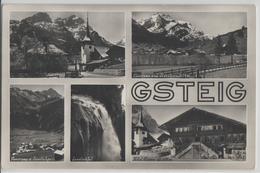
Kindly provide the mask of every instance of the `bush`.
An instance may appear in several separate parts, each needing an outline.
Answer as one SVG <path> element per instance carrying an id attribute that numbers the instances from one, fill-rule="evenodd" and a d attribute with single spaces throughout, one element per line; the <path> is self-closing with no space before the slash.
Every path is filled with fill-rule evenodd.
<path id="1" fill-rule="evenodd" d="M 64 72 L 67 70 L 68 62 L 68 58 L 65 56 L 48 54 L 44 55 L 40 54 L 34 55 L 36 54 L 28 54 L 26 56 L 28 67 L 28 71 L 34 73 L 49 73 Z"/>

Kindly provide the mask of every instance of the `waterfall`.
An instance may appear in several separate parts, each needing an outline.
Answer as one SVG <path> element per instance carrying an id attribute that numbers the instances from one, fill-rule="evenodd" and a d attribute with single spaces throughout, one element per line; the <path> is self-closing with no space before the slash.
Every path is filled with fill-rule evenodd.
<path id="1" fill-rule="evenodd" d="M 98 120 L 99 125 L 101 124 L 103 131 L 101 139 L 101 148 L 97 149 L 101 151 L 99 160 L 106 161 L 120 161 L 121 157 L 120 155 L 121 149 L 118 137 L 113 126 L 111 118 L 106 109 L 99 101 L 95 100 L 92 98 L 87 96 L 77 95 L 73 95 L 71 100 L 76 100 L 79 105 L 83 107 L 83 108 L 92 112 L 97 120 Z M 89 122 L 90 117 L 87 117 L 90 115 L 86 113 L 83 116 L 87 123 L 88 122 Z"/>

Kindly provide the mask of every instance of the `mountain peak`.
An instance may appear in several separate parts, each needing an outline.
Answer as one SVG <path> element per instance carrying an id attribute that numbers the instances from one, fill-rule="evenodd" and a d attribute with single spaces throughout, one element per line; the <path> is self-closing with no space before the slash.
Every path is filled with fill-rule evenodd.
<path id="1" fill-rule="evenodd" d="M 49 90 L 45 90 L 40 93 L 42 93 L 48 97 L 49 98 L 58 98 L 62 97 L 57 91 L 52 88 L 47 89 Z"/>
<path id="2" fill-rule="evenodd" d="M 24 22 L 33 24 L 39 22 L 46 22 L 51 23 L 52 21 L 48 13 L 43 12 L 39 12 L 30 17 L 28 17 L 22 20 L 23 24 Z"/>
<path id="3" fill-rule="evenodd" d="M 204 33 L 196 29 L 190 22 L 179 20 L 175 20 L 172 15 L 161 13 L 156 13 L 149 17 L 149 18 L 138 20 L 137 23 L 151 33 L 164 35 L 165 37 L 177 39 L 181 41 L 186 41 L 186 40 L 190 41 L 206 39 L 208 38 L 204 35 Z"/>
<path id="4" fill-rule="evenodd" d="M 85 23 L 84 19 L 81 18 L 75 15 L 72 15 L 66 18 L 65 19 L 65 24 L 66 26 L 75 27 L 81 24 L 84 24 Z"/>

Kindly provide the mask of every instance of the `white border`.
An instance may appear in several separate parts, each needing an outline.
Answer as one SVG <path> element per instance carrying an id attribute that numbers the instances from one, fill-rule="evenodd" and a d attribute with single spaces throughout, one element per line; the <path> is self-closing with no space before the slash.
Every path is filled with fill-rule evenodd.
<path id="1" fill-rule="evenodd" d="M 29 165 L 32 168 L 47 168 L 45 167 L 52 168 L 89 168 L 143 168 L 143 165 L 134 166 L 134 164 L 126 164 L 122 163 L 118 164 L 110 164 L 102 163 L 102 165 L 94 163 L 88 164 L 84 163 L 84 164 L 78 163 L 80 164 L 74 163 L 76 164 L 66 163 L 68 164 L 62 163 L 63 164 L 55 163 L 56 164 L 49 163 L 45 164 L 45 163 L 31 165 L 25 163 L 13 165 L 7 164 L 3 158 L 3 164 L 5 168 L 28 168 Z M 254 163 L 252 162 L 245 164 L 217 164 L 217 163 L 213 165 L 208 163 L 196 163 L 188 162 L 188 164 L 173 163 L 171 164 L 162 163 L 150 165 L 148 166 L 155 169 L 164 168 L 202 168 L 200 169 L 209 168 L 220 169 L 227 168 L 225 169 L 236 168 L 253 168 Z M 250 99 L 248 103 L 250 111 L 254 112 L 255 106 L 254 100 L 255 96 L 254 90 L 255 82 L 255 74 L 251 73 L 249 77 L 251 82 L 250 83 L 252 91 L 248 96 Z M 84 83 L 88 82 L 92 83 L 102 83 L 104 84 L 111 83 L 111 79 L 99 79 L 91 79 L 81 80 L 77 79 L 69 81 L 72 83 Z M 7 83 L 16 83 L 20 80 L 26 83 L 32 83 L 31 79 L 3 79 L 4 86 Z M 6 43 L 8 43 L 8 39 L 4 36 L 2 40 L 3 46 L 3 57 L 9 57 L 4 54 L 4 51 L 10 49 L 6 47 Z M 35 84 L 43 82 L 49 82 L 53 84 L 54 80 L 42 79 L 33 79 L 33 83 Z M 10 95 L 9 94 L 5 87 L 2 88 L 3 94 L 2 101 L 5 102 L 9 100 L 6 96 Z M 128 81 L 126 79 L 129 74 L 126 71 L 127 77 L 115 80 L 121 84 L 127 83 Z M 121 5 L 116 8 L 112 6 L 109 6 L 105 11 L 110 11 L 119 10 L 118 8 L 122 9 Z M 57 6 L 51 5 L 53 6 L 48 6 L 48 10 L 53 9 L 55 10 L 64 8 L 64 6 Z M 133 11 L 146 9 L 143 5 L 140 9 L 140 7 L 136 6 L 131 6 Z M 3 66 L 3 76 L 9 75 L 6 69 L 10 67 Z M 158 5 L 163 11 L 168 8 L 173 7 L 168 5 L 166 6 L 162 6 Z M 126 59 L 132 56 L 130 51 L 126 51 Z M 37 6 L 37 9 L 46 9 L 46 5 Z M 126 16 L 130 15 L 130 10 L 126 7 Z M 10 64 L 5 60 L 9 58 L 3 58 L 3 64 Z M 62 80 L 55 80 L 55 84 L 62 83 Z M 254 129 L 254 122 L 250 121 L 251 128 Z M 126 120 L 129 122 L 128 118 L 129 114 L 126 110 Z M 3 27 L 3 33 L 8 33 L 5 27 Z M 254 60 L 248 65 L 254 66 L 255 64 Z M 232 11 L 236 7 L 232 6 L 228 9 Z M 83 6 L 77 6 L 77 10 L 85 7 Z M 253 39 L 251 35 L 252 41 L 252 47 L 255 47 Z M 251 131 L 253 137 L 252 141 L 254 141 L 254 131 Z M 255 58 L 254 52 L 249 51 Z M 3 117 L 7 112 L 3 111 Z M 22 7 L 20 6 L 16 6 L 16 9 Z M 3 22 L 7 23 L 5 17 Z M 128 45 L 131 44 L 128 39 Z M 85 10 L 93 7 L 93 6 L 89 8 L 85 8 Z M 255 143 L 251 143 L 253 147 Z M 131 106 L 127 104 L 126 107 Z M 72 10 L 71 6 L 68 7 Z M 58 4 L 58 1 L 54 2 Z M 247 11 L 250 13 L 253 11 Z M 5 121 L 3 120 L 3 126 Z M 2 146 L 2 152 L 4 149 Z M 182 5 L 184 2 L 182 0 Z M 68 87 L 66 84 L 66 88 Z M 163 1 L 160 2 L 163 3 Z M 129 95 L 126 96 L 129 97 Z M 3 130 L 2 133 L 3 136 Z M 199 10 L 201 9 L 196 9 Z M 127 124 L 126 127 L 127 129 Z M 252 161 L 255 159 L 251 160 Z"/>

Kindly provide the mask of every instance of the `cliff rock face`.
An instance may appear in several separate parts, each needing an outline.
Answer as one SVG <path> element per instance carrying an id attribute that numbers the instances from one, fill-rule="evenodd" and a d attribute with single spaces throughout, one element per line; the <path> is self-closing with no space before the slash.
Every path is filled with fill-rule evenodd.
<path id="1" fill-rule="evenodd" d="M 71 120 L 71 132 L 72 136 L 71 143 L 71 156 L 72 160 L 85 160 L 116 161 L 125 160 L 124 156 L 125 140 L 124 136 L 125 134 L 125 122 L 124 111 L 121 104 L 121 93 L 122 89 L 118 86 L 102 86 L 91 85 L 87 86 L 72 86 L 72 97 Z"/>

